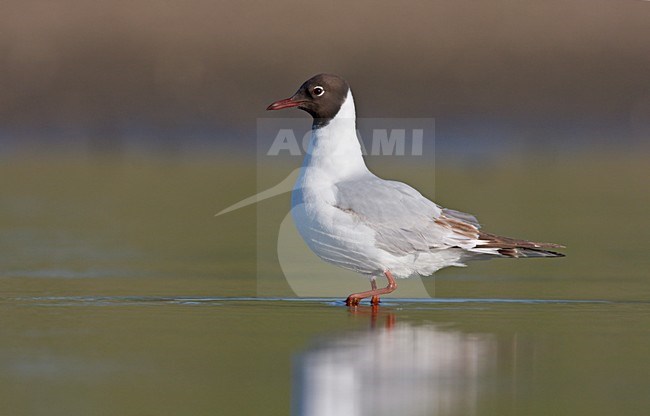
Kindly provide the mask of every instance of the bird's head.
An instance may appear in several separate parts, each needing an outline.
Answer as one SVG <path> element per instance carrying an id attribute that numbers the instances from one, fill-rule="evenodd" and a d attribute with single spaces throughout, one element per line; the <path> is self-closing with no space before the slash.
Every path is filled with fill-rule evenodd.
<path id="1" fill-rule="evenodd" d="M 286 108 L 296 107 L 307 112 L 316 120 L 321 120 L 325 121 L 330 120 L 336 116 L 347 97 L 350 89 L 348 84 L 344 79 L 337 75 L 331 74 L 318 74 L 303 83 L 295 94 L 289 98 L 277 101 L 268 106 L 266 110 L 278 110 Z"/>

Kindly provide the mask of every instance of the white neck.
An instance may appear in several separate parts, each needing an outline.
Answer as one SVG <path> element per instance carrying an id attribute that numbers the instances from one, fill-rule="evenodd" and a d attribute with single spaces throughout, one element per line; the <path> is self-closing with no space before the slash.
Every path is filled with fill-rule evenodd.
<path id="1" fill-rule="evenodd" d="M 338 113 L 327 125 L 313 129 L 307 152 L 302 167 L 316 169 L 334 180 L 348 177 L 368 172 L 367 168 L 363 159 L 361 148 L 356 132 L 356 119 L 354 101 L 350 90 Z"/>

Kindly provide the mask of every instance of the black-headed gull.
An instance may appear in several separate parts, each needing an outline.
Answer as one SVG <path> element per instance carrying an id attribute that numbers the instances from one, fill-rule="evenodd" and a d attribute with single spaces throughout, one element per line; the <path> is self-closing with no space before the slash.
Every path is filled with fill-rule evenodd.
<path id="1" fill-rule="evenodd" d="M 369 276 L 372 290 L 348 295 L 346 305 L 357 305 L 361 299 L 371 297 L 371 304 L 378 304 L 380 295 L 393 292 L 397 287 L 395 278 L 406 278 L 417 275 L 427 276 L 447 266 L 464 266 L 467 260 L 495 257 L 560 257 L 564 255 L 547 249 L 564 247 L 558 244 L 534 242 L 503 237 L 482 231 L 476 218 L 469 214 L 443 208 L 423 196 L 415 189 L 404 183 L 381 179 L 367 169 L 356 133 L 355 108 L 351 91 L 347 82 L 339 76 L 331 74 L 319 74 L 306 81 L 292 97 L 274 102 L 266 110 L 277 110 L 296 107 L 309 113 L 313 118 L 312 134 L 302 168 L 292 193 L 292 215 L 298 231 L 312 251 L 322 259 L 341 267 Z M 377 288 L 376 278 L 383 274 L 389 282 L 385 288 Z"/>

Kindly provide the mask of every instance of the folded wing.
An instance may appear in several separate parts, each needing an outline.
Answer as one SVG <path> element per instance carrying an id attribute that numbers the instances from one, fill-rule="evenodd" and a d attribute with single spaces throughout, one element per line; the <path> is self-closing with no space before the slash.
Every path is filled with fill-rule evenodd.
<path id="1" fill-rule="evenodd" d="M 374 176 L 355 180 L 341 182 L 336 185 L 337 189 L 336 207 L 354 216 L 376 232 L 376 246 L 398 256 L 414 253 L 453 248 L 460 248 L 472 253 L 510 257 L 540 257 L 561 256 L 563 255 L 544 248 L 561 248 L 562 246 L 550 243 L 540 243 L 503 237 L 481 231 L 479 223 L 473 215 L 440 207 L 420 194 L 417 190 L 401 182 L 383 180 Z"/>

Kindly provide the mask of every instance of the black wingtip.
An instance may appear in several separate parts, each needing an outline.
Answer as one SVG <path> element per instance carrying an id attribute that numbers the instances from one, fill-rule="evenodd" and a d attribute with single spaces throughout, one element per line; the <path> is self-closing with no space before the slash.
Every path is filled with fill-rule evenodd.
<path id="1" fill-rule="evenodd" d="M 537 258 L 545 257 L 565 257 L 565 254 L 553 251 L 538 248 L 524 247 L 505 247 L 497 249 L 497 253 L 505 257 L 518 258 L 532 258 L 539 257 Z"/>

